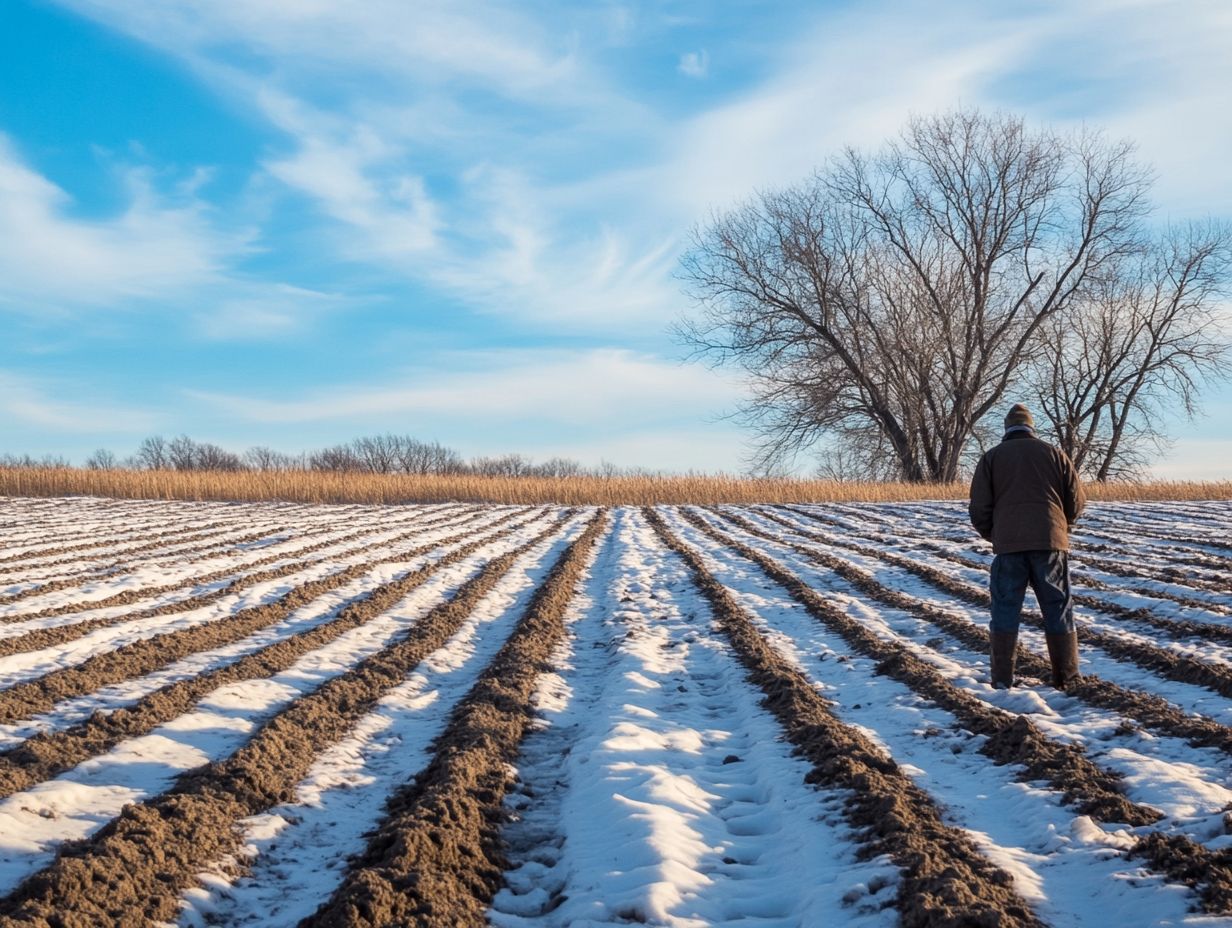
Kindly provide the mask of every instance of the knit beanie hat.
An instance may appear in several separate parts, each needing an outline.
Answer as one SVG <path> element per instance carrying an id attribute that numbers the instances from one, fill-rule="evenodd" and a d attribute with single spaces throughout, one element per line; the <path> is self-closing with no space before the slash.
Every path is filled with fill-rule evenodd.
<path id="1" fill-rule="evenodd" d="M 1032 414 L 1025 405 L 1020 403 L 1014 405 L 1007 414 L 1004 421 L 1004 427 L 1007 429 L 1013 426 L 1026 426 L 1034 429 L 1034 422 Z"/>

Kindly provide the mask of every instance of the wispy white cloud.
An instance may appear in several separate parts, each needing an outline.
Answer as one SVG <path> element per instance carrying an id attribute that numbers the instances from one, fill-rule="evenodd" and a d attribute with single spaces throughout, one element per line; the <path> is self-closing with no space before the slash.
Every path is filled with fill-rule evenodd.
<path id="1" fill-rule="evenodd" d="M 48 431 L 77 434 L 100 434 L 104 433 L 137 434 L 155 429 L 158 415 L 149 410 L 120 405 L 81 400 L 81 384 L 51 383 L 0 370 L 0 423 L 12 428 L 34 426 Z M 72 398 L 63 398 L 62 393 L 67 393 Z"/>
<path id="2" fill-rule="evenodd" d="M 478 351 L 441 357 L 439 366 L 414 370 L 395 383 L 376 385 L 332 385 L 316 387 L 293 399 L 271 400 L 201 391 L 190 392 L 192 398 L 240 419 L 256 422 L 289 423 L 388 417 L 462 417 L 472 421 L 548 422 L 566 426 L 610 424 L 614 428 L 627 428 L 632 424 L 710 410 L 736 400 L 737 386 L 729 379 L 697 366 L 684 366 L 648 355 L 613 348 L 581 351 Z"/>
<path id="3" fill-rule="evenodd" d="M 182 195 L 173 199 L 156 192 L 145 171 L 133 168 L 123 173 L 129 200 L 120 214 L 100 220 L 74 217 L 71 196 L 25 163 L 9 140 L 0 135 L 0 304 L 21 310 L 42 311 L 70 306 L 122 304 L 127 301 L 184 293 L 208 281 L 217 279 L 226 265 L 250 247 L 249 231 L 222 231 L 213 223 L 209 207 L 198 199 Z"/>

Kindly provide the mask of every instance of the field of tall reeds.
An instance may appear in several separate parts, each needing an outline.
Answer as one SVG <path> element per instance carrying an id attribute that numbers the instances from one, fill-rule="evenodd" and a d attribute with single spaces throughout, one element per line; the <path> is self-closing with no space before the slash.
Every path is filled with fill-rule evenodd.
<path id="1" fill-rule="evenodd" d="M 397 504 L 457 501 L 509 504 L 615 505 L 650 505 L 839 502 L 888 502 L 935 499 L 966 499 L 967 484 L 868 483 L 779 478 L 752 478 L 729 475 L 514 477 L 471 475 L 397 475 L 291 471 L 143 471 L 60 468 L 0 468 L 0 496 L 19 497 L 89 496 L 132 499 L 243 501 L 278 500 L 319 503 Z M 1199 482 L 1124 482 L 1087 485 L 1088 495 L 1095 500 L 1175 500 L 1232 499 L 1232 480 Z"/>

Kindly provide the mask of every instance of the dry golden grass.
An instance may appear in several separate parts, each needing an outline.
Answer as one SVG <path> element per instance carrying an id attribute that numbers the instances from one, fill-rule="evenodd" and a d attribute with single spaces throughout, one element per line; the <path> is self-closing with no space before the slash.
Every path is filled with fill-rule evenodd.
<path id="1" fill-rule="evenodd" d="M 298 471 L 259 472 L 96 471 L 58 468 L 0 470 L 0 496 L 52 497 L 78 495 L 120 498 L 244 501 L 275 500 L 322 503 L 394 504 L 455 501 L 512 504 L 620 505 L 841 502 L 885 502 L 938 499 L 961 500 L 967 497 L 967 484 L 928 485 L 893 483 L 851 483 L 819 480 L 757 479 L 718 475 L 558 478 L 455 476 L 352 475 Z M 1232 500 L 1232 480 L 1208 482 L 1173 482 L 1088 484 L 1088 495 L 1095 500 Z"/>

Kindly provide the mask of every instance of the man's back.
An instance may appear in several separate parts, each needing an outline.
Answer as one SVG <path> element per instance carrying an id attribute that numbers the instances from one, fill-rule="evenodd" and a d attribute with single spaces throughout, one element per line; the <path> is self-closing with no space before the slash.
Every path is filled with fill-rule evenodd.
<path id="1" fill-rule="evenodd" d="M 994 552 L 998 554 L 1033 550 L 1069 550 L 1068 528 L 1079 516 L 1085 504 L 1085 496 L 1076 471 L 1066 454 L 1024 430 L 1009 432 L 1002 442 L 984 454 L 978 465 L 972 482 L 969 512 L 973 524 L 982 536 L 993 543 Z"/>

